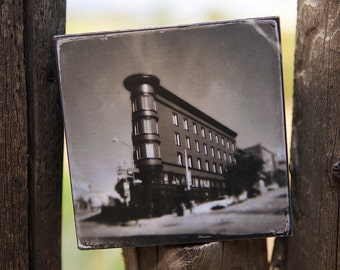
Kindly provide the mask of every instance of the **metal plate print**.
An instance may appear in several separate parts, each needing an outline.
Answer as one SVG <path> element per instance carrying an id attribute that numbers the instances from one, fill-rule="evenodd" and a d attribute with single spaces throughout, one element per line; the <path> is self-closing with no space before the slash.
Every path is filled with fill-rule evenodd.
<path id="1" fill-rule="evenodd" d="M 193 243 L 250 237 L 288 236 L 291 231 L 282 77 L 279 19 L 272 17 L 138 30 L 59 36 L 55 37 L 59 72 L 60 90 L 63 110 L 77 234 L 79 248 L 83 249 Z"/>

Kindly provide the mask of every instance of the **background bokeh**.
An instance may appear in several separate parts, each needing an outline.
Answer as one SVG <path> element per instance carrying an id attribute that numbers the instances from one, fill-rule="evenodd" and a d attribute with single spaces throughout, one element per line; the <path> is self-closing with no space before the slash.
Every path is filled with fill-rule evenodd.
<path id="1" fill-rule="evenodd" d="M 254 1 L 232 0 L 228 1 L 220 0 L 174 0 L 170 1 L 164 0 L 128 0 L 122 1 L 110 0 L 85 1 L 81 0 L 67 0 L 67 7 L 66 32 L 68 34 L 141 28 L 213 21 L 270 16 L 280 16 L 282 40 L 282 51 L 285 95 L 288 144 L 290 143 L 290 133 L 292 105 L 293 71 L 295 37 L 296 7 L 297 1 L 291 0 L 284 1 L 278 0 L 264 0 Z M 78 250 L 74 223 L 70 182 L 66 155 L 65 155 L 63 184 L 62 227 L 62 268 L 67 270 L 88 269 L 124 269 L 124 262 L 121 249 L 115 249 L 82 251 Z"/>

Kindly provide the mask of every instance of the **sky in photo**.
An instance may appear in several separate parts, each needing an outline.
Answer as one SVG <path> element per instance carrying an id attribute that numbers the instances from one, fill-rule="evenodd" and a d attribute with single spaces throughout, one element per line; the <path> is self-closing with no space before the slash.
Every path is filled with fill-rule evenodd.
<path id="1" fill-rule="evenodd" d="M 284 128 L 282 116 L 283 112 L 281 91 L 280 48 L 277 44 L 277 33 L 272 21 L 267 21 L 259 25 L 252 22 L 209 26 L 202 28 L 198 27 L 134 32 L 133 34 L 125 33 L 105 34 L 94 36 L 71 37 L 60 42 L 59 52 L 63 105 L 72 183 L 76 197 L 91 192 L 113 194 L 116 181 L 116 170 L 118 165 L 131 166 L 131 109 L 129 93 L 123 86 L 123 80 L 128 76 L 135 73 L 153 74 L 159 78 L 162 86 L 238 133 L 237 141 L 238 147 L 243 148 L 259 143 L 276 152 L 280 158 L 284 156 Z M 114 143 L 111 139 L 119 139 L 122 143 Z"/>

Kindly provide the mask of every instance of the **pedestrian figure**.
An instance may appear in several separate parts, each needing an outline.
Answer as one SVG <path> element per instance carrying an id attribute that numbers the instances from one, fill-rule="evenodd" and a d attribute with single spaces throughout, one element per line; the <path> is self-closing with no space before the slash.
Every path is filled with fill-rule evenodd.
<path id="1" fill-rule="evenodd" d="M 124 201 L 124 205 L 129 206 L 129 204 L 131 200 L 130 184 L 128 180 L 128 179 L 123 178 L 116 184 L 115 189 L 123 199 Z"/>
<path id="2" fill-rule="evenodd" d="M 177 211 L 177 216 L 184 216 L 185 205 L 182 203 L 178 204 L 177 206 L 176 213 Z"/>
<path id="3" fill-rule="evenodd" d="M 123 196 L 125 205 L 128 207 L 131 199 L 130 184 L 128 180 L 129 179 L 124 179 L 123 186 Z"/>

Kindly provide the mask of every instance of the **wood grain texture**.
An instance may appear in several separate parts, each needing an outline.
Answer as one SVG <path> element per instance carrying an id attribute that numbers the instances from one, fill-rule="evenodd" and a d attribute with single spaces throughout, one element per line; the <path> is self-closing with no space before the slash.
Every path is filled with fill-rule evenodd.
<path id="1" fill-rule="evenodd" d="M 0 174 L 1 178 L 0 193 L 0 238 L 2 242 L 0 254 L 0 269 L 59 269 L 61 265 L 60 260 L 61 216 L 61 188 L 62 166 L 63 128 L 57 81 L 53 36 L 64 32 L 65 24 L 65 1 L 30 0 L 26 1 L 1 1 L 0 86 L 0 115 L 2 120 L 0 126 Z"/>
<path id="2" fill-rule="evenodd" d="M 29 123 L 29 180 L 30 204 L 31 266 L 35 269 L 60 269 L 61 210 L 61 199 L 63 132 L 62 116 L 59 95 L 53 36 L 64 33 L 66 8 L 65 1 L 31 0 L 26 2 L 26 18 L 25 45 L 27 65 L 27 80 Z"/>
<path id="3" fill-rule="evenodd" d="M 27 269 L 29 261 L 28 246 L 28 181 L 27 177 L 28 169 L 28 130 L 27 107 L 27 97 L 25 77 L 24 46 L 24 13 L 22 1 L 3 1 L 1 4 L 1 18 L 0 67 L 0 185 L 0 237 L 1 241 L 0 250 L 0 269 Z"/>
<path id="4" fill-rule="evenodd" d="M 172 269 L 180 270 L 182 269 L 209 270 L 228 269 L 233 270 L 268 269 L 266 253 L 266 243 L 264 239 L 257 239 L 255 240 L 238 240 L 219 242 L 214 242 L 205 244 L 193 245 L 165 246 L 152 247 L 134 248 L 127 248 L 123 249 L 127 270 L 142 270 L 151 269 L 155 270 Z"/>
<path id="5" fill-rule="evenodd" d="M 288 243 L 288 269 L 340 269 L 340 248 L 339 217 L 340 205 L 339 190 L 330 176 L 332 166 L 340 157 L 340 94 L 339 90 L 340 58 L 339 42 L 340 38 L 339 28 L 340 24 L 340 1 L 320 0 L 309 1 L 299 0 L 298 5 L 297 37 L 295 59 L 295 74 L 293 124 L 291 156 L 293 223 L 293 236 Z"/>

